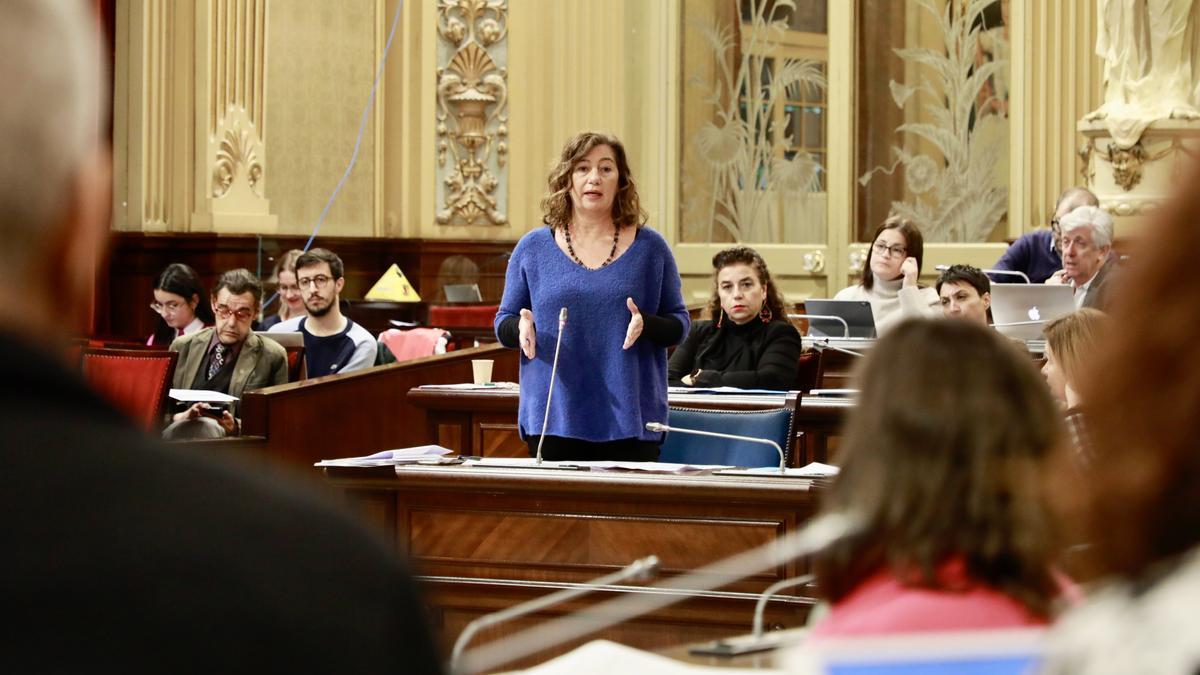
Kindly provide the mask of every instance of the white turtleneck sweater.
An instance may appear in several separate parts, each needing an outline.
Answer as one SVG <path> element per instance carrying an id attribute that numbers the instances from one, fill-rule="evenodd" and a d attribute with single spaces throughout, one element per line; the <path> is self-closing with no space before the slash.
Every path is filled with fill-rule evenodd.
<path id="1" fill-rule="evenodd" d="M 833 297 L 837 300 L 870 301 L 878 337 L 883 335 L 906 318 L 928 318 L 941 316 L 939 297 L 933 287 L 903 287 L 903 277 L 893 280 L 884 280 L 876 275 L 871 290 L 866 289 L 860 284 L 844 288 Z"/>

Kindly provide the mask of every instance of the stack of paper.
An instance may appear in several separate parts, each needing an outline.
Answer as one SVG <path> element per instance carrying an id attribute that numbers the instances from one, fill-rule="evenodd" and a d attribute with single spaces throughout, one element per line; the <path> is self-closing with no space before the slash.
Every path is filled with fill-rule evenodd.
<path id="1" fill-rule="evenodd" d="M 364 457 L 358 457 L 322 460 L 313 466 L 362 467 L 396 465 L 416 463 L 423 460 L 434 459 L 453 453 L 453 451 L 438 445 L 425 445 L 416 447 L 387 450 Z"/>
<path id="2" fill-rule="evenodd" d="M 685 474 L 718 469 L 731 468 L 727 465 L 701 465 L 655 462 L 584 461 L 557 461 L 543 460 L 540 468 L 577 469 L 587 469 L 595 471 L 628 471 L 665 474 Z M 467 460 L 465 464 L 469 466 L 523 468 L 534 468 L 539 466 L 535 458 L 479 458 Z"/>
<path id="3" fill-rule="evenodd" d="M 614 673 L 655 673 L 663 675 L 733 675 L 740 672 L 763 674 L 779 673 L 783 671 L 767 668 L 723 668 L 693 665 L 604 640 L 595 640 L 540 665 L 523 671 L 527 675 L 557 675 L 561 673 L 575 675 L 610 675 Z"/>
<path id="4" fill-rule="evenodd" d="M 759 467 L 748 469 L 739 469 L 723 470 L 718 473 L 722 475 L 784 476 L 789 477 L 812 478 L 823 478 L 837 476 L 839 469 L 835 466 L 817 462 L 813 462 L 801 468 L 786 468 L 784 472 L 780 472 L 779 467 L 775 466 L 769 467 Z"/>

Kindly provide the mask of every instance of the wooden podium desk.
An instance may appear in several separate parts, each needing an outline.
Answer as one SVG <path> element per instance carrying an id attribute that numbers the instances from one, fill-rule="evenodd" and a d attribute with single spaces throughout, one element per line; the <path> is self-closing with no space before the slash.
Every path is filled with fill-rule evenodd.
<path id="1" fill-rule="evenodd" d="M 454 390 L 431 388 L 413 388 L 408 393 L 408 402 L 425 411 L 427 442 L 441 445 L 462 454 L 486 457 L 528 457 L 527 447 L 520 438 L 517 423 L 519 392 L 510 389 L 478 390 Z M 793 440 L 789 461 L 790 466 L 802 466 L 813 461 L 828 462 L 846 413 L 854 405 L 851 399 L 826 397 L 802 397 L 798 403 L 794 428 L 797 435 Z M 783 395 L 670 394 L 669 402 L 671 406 L 739 410 L 776 408 L 785 405 L 789 399 Z M 788 396 L 799 396 L 796 391 Z"/>
<path id="2" fill-rule="evenodd" d="M 813 483 L 805 479 L 699 475 L 669 475 L 457 466 L 412 466 L 408 467 L 324 468 L 327 481 L 382 527 L 396 549 L 409 558 L 431 608 L 433 626 L 447 648 L 471 619 L 614 571 L 651 553 L 661 559 L 661 576 L 674 576 L 766 543 L 796 530 L 816 509 Z M 679 603 L 589 637 L 602 637 L 643 649 L 655 649 L 749 632 L 757 594 L 773 582 L 807 573 L 807 561 L 793 561 L 713 591 L 699 593 Z M 623 585 L 596 592 L 543 613 L 479 635 L 476 644 L 619 595 L 656 593 L 639 585 Z M 789 591 L 768 604 L 767 625 L 778 627 L 802 625 L 813 602 L 803 590 Z M 561 653 L 581 643 L 573 643 L 551 653 Z"/>

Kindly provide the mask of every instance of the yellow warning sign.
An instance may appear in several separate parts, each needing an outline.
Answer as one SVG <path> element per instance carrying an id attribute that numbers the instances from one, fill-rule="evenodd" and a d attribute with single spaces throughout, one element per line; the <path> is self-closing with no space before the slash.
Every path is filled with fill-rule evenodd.
<path id="1" fill-rule="evenodd" d="M 365 299 L 371 301 L 420 302 L 421 298 L 409 282 L 397 265 L 393 264 L 365 295 Z"/>

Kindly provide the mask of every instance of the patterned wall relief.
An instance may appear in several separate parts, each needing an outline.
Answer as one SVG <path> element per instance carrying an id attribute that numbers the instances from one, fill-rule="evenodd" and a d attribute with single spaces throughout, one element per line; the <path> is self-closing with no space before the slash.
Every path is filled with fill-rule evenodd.
<path id="1" fill-rule="evenodd" d="M 200 6 L 198 15 L 204 18 L 197 44 L 198 79 L 197 84 L 197 129 L 203 150 L 198 158 L 196 211 L 192 223 L 202 229 L 233 230 L 254 227 L 272 229 L 278 224 L 265 193 L 267 157 L 266 142 L 266 78 L 268 5 L 266 0 L 210 0 Z"/>
<path id="2" fill-rule="evenodd" d="M 685 27 L 685 61 L 685 70 L 693 73 L 686 82 L 685 141 L 681 184 L 682 240 L 690 242 L 726 242 L 811 243 L 825 240 L 824 163 L 825 63 L 823 49 L 801 52 L 793 47 L 796 18 L 815 7 L 824 13 L 824 3 L 804 2 L 799 9 L 795 0 L 745 0 L 727 10 L 718 4 L 710 17 L 691 16 Z"/>
<path id="3" fill-rule="evenodd" d="M 507 57 L 508 0 L 438 0 L 438 15 L 437 124 L 437 164 L 438 186 L 436 221 L 442 225 L 507 225 L 508 86 Z"/>
<path id="4" fill-rule="evenodd" d="M 1001 5 L 993 0 L 916 0 L 920 20 L 933 28 L 933 38 L 918 45 L 905 45 L 892 50 L 903 60 L 912 81 L 889 81 L 892 102 L 905 113 L 905 121 L 893 131 L 904 140 L 890 146 L 891 161 L 884 160 L 861 175 L 858 182 L 866 187 L 878 173 L 890 174 L 903 166 L 905 195 L 891 203 L 891 211 L 919 222 L 927 241 L 958 242 L 984 242 L 1006 215 L 1008 199 L 1007 177 L 998 175 L 997 167 L 1006 164 L 1008 151 L 1007 88 L 1009 62 L 1007 28 L 1004 22 L 984 15 L 998 12 Z M 868 231 L 879 223 L 867 223 Z"/>

